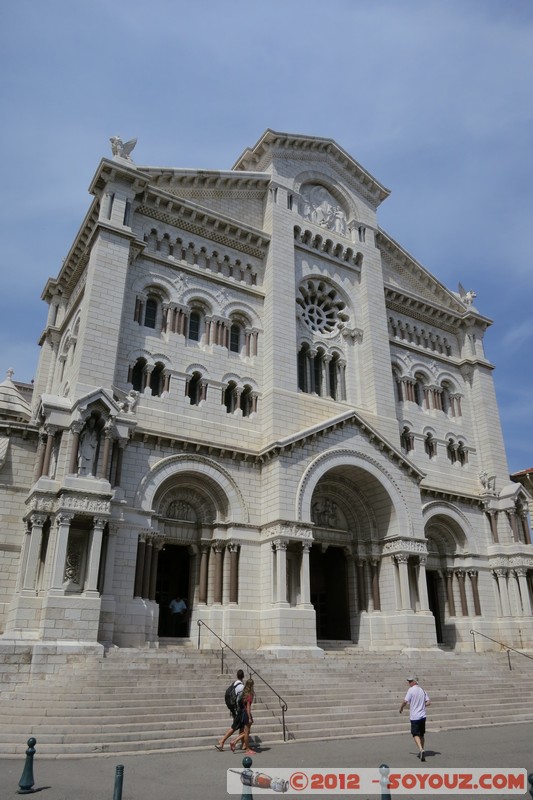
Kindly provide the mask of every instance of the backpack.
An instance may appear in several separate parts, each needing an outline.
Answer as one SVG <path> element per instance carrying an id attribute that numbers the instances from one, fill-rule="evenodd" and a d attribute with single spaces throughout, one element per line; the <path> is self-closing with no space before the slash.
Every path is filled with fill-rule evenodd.
<path id="1" fill-rule="evenodd" d="M 225 702 L 231 714 L 234 715 L 238 709 L 236 687 L 242 682 L 237 680 L 228 686 L 225 692 Z"/>

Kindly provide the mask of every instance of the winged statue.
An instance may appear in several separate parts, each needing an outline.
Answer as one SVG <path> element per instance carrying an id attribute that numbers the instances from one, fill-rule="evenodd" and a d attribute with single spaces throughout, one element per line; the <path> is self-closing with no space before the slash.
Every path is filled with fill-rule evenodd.
<path id="1" fill-rule="evenodd" d="M 467 306 L 471 306 L 474 300 L 477 296 L 476 292 L 472 290 L 466 290 L 460 282 L 458 286 L 459 294 L 461 299 Z"/>
<path id="2" fill-rule="evenodd" d="M 131 161 L 130 155 L 134 148 L 137 142 L 137 137 L 124 143 L 120 136 L 112 136 L 110 139 L 113 156 L 122 158 Z"/>

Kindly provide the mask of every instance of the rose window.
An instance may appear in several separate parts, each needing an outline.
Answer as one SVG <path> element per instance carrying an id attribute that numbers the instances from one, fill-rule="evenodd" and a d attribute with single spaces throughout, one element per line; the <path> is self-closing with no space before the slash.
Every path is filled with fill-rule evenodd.
<path id="1" fill-rule="evenodd" d="M 325 334 L 330 333 L 335 330 L 339 322 L 346 322 L 349 316 L 344 312 L 345 304 L 338 295 L 335 289 L 323 282 L 308 281 L 308 283 L 300 287 L 299 294 L 295 301 L 299 307 L 301 317 L 305 323 L 313 332 Z"/>

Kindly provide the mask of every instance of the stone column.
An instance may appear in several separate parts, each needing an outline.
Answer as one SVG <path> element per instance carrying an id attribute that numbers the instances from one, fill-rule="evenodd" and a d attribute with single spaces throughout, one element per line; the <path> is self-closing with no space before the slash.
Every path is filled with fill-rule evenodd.
<path id="1" fill-rule="evenodd" d="M 496 577 L 500 595 L 502 610 L 502 616 L 511 616 L 510 605 L 507 582 L 507 569 L 503 568 L 498 568 L 492 571 Z"/>
<path id="2" fill-rule="evenodd" d="M 27 556 L 22 587 L 23 590 L 29 590 L 33 592 L 35 589 L 39 556 L 41 548 L 42 542 L 43 527 L 47 518 L 45 515 L 33 514 L 30 519 L 31 529 Z"/>
<path id="3" fill-rule="evenodd" d="M 409 555 L 402 553 L 395 555 L 395 559 L 398 565 L 399 577 L 399 583 L 401 603 L 401 610 L 412 610 L 410 600 L 409 578 L 408 571 L 408 567 Z"/>
<path id="4" fill-rule="evenodd" d="M 149 599 L 152 555 L 153 543 L 153 535 L 148 535 L 146 539 L 145 548 L 145 553 L 143 565 L 142 584 L 142 598 L 146 600 Z"/>
<path id="5" fill-rule="evenodd" d="M 213 600 L 215 604 L 222 604 L 223 594 L 223 552 L 224 546 L 223 542 L 213 542 L 213 550 L 215 555 L 214 595 Z"/>
<path id="6" fill-rule="evenodd" d="M 239 547 L 234 543 L 230 543 L 227 547 L 229 554 L 229 603 L 238 604 L 238 563 Z"/>
<path id="7" fill-rule="evenodd" d="M 38 455 L 34 473 L 34 481 L 38 480 L 42 476 L 43 472 L 44 459 L 46 450 L 46 442 L 47 438 L 45 434 L 40 433 L 39 436 Z"/>
<path id="8" fill-rule="evenodd" d="M 364 561 L 360 559 L 356 561 L 357 573 L 357 596 L 359 609 L 359 613 L 367 610 L 367 604 L 364 569 Z"/>
<path id="9" fill-rule="evenodd" d="M 70 526 L 75 514 L 62 512 L 57 515 L 56 521 L 57 525 L 56 542 L 51 581 L 51 590 L 55 592 L 63 592 L 63 586 L 65 574 L 65 565 Z"/>
<path id="10" fill-rule="evenodd" d="M 523 616 L 531 616 L 533 613 L 527 580 L 527 567 L 516 567 L 514 571 L 519 585 L 522 607 Z"/>
<path id="11" fill-rule="evenodd" d="M 468 607 L 465 588 L 465 580 L 466 576 L 465 571 L 460 569 L 455 571 L 456 576 L 458 581 L 461 604 L 461 608 L 462 616 L 468 616 Z"/>
<path id="12" fill-rule="evenodd" d="M 475 616 L 481 616 L 481 611 L 479 594 L 478 585 L 478 570 L 469 570 L 468 573 L 471 583 L 474 606 Z"/>
<path id="13" fill-rule="evenodd" d="M 199 581 L 199 603 L 207 603 L 208 579 L 208 545 L 201 543 L 200 548 L 201 555 L 200 558 Z"/>
<path id="14" fill-rule="evenodd" d="M 83 425 L 82 421 L 77 421 L 71 424 L 71 436 L 70 451 L 68 471 L 68 475 L 76 475 L 78 471 L 78 452 L 80 435 Z"/>
<path id="15" fill-rule="evenodd" d="M 455 604 L 453 590 L 453 570 L 448 570 L 445 572 L 446 580 L 446 591 L 448 606 L 448 610 L 449 616 L 456 616 Z"/>
<path id="16" fill-rule="evenodd" d="M 520 515 L 520 521 L 522 529 L 523 535 L 523 539 L 525 544 L 531 544 L 531 539 L 528 521 L 527 513 L 523 512 Z"/>
<path id="17" fill-rule="evenodd" d="M 420 607 L 420 611 L 429 611 L 429 604 L 427 588 L 426 567 L 427 559 L 425 555 L 419 556 L 419 561 L 417 569 L 417 577 L 418 591 Z"/>
<path id="18" fill-rule="evenodd" d="M 310 552 L 312 545 L 312 541 L 304 541 L 302 544 L 300 571 L 300 605 L 306 605 L 310 604 Z"/>
<path id="19" fill-rule="evenodd" d="M 116 462 L 115 475 L 113 483 L 114 488 L 119 488 L 121 484 L 121 477 L 123 460 L 124 450 L 128 441 L 122 439 L 118 441 L 118 446 L 116 456 Z"/>
<path id="20" fill-rule="evenodd" d="M 108 479 L 109 460 L 112 437 L 111 428 L 109 424 L 106 424 L 104 430 L 104 441 L 103 454 L 99 471 L 97 473 L 97 477 L 100 479 Z"/>
<path id="21" fill-rule="evenodd" d="M 146 534 L 144 533 L 139 534 L 138 543 L 134 587 L 134 597 L 142 597 L 142 593 L 143 575 L 145 555 L 146 543 Z"/>
<path id="22" fill-rule="evenodd" d="M 497 515 L 497 511 L 490 511 L 488 512 L 490 527 L 494 543 L 499 543 L 498 530 Z"/>
<path id="23" fill-rule="evenodd" d="M 157 575 L 159 554 L 163 546 L 164 542 L 163 537 L 154 537 L 152 544 L 152 550 L 150 566 L 150 577 L 148 599 L 154 603 L 156 595 Z"/>
<path id="24" fill-rule="evenodd" d="M 46 447 L 44 455 L 44 460 L 41 474 L 48 478 L 49 473 L 51 457 L 55 433 L 58 428 L 51 426 L 46 426 L 46 433 L 47 437 L 46 442 Z"/>
<path id="25" fill-rule="evenodd" d="M 108 533 L 106 557 L 105 563 L 102 595 L 113 595 L 113 585 L 115 557 L 117 538 L 119 528 L 117 524 L 110 523 L 108 526 Z"/>
<path id="26" fill-rule="evenodd" d="M 372 597 L 373 603 L 373 611 L 381 611 L 380 595 L 379 584 L 379 565 L 377 560 L 373 560 L 370 562 L 371 578 Z"/>
<path id="27" fill-rule="evenodd" d="M 91 535 L 89 555 L 87 573 L 87 577 L 85 585 L 85 595 L 91 595 L 98 596 L 98 578 L 101 550 L 102 544 L 103 530 L 107 522 L 106 518 L 95 517 L 93 520 L 93 527 Z"/>
<path id="28" fill-rule="evenodd" d="M 359 613 L 358 592 L 357 584 L 356 559 L 350 547 L 345 547 L 344 551 L 346 555 L 347 572 L 347 576 L 349 592 L 349 602 L 350 612 Z"/>
<path id="29" fill-rule="evenodd" d="M 287 604 L 287 563 L 286 558 L 287 546 L 287 542 L 279 540 L 276 540 L 273 544 L 276 554 L 276 598 L 275 602 L 279 604 Z"/>

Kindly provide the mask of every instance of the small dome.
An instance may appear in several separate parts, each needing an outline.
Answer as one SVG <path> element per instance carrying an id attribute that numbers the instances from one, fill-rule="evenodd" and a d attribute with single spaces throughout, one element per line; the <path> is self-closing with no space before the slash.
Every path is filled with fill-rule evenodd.
<path id="1" fill-rule="evenodd" d="M 12 369 L 8 369 L 6 379 L 0 385 L 0 419 L 21 422 L 28 422 L 31 417 L 31 407 L 16 387 L 12 380 L 12 376 L 14 373 Z"/>

